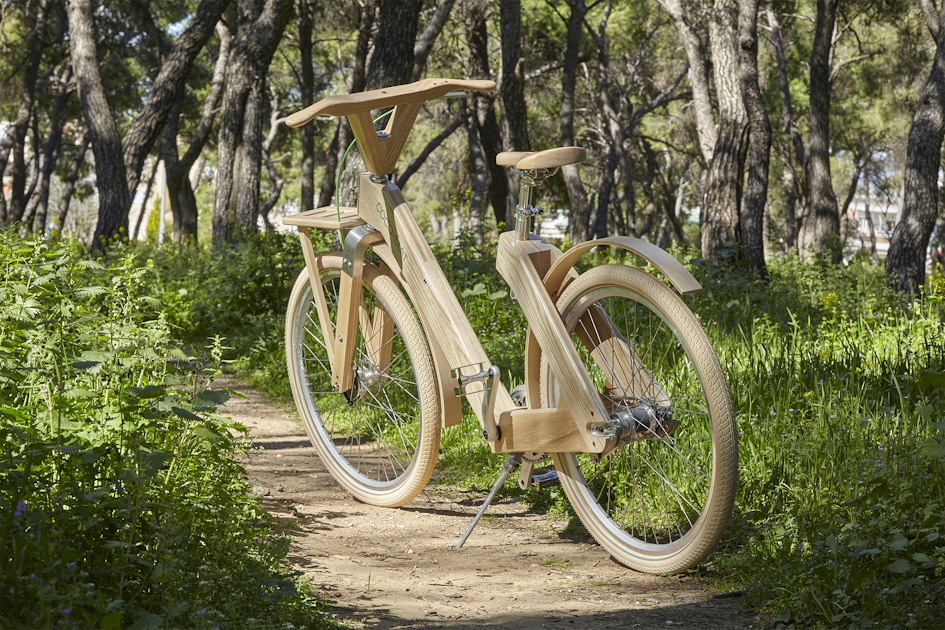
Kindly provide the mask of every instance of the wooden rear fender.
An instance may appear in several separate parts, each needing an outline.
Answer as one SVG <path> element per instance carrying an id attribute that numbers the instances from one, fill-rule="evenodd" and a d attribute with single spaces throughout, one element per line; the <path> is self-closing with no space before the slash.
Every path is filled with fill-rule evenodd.
<path id="1" fill-rule="evenodd" d="M 701 285 L 687 269 L 667 252 L 654 244 L 637 238 L 625 236 L 612 236 L 575 245 L 554 261 L 544 278 L 544 284 L 550 295 L 558 295 L 578 260 L 594 248 L 601 246 L 608 246 L 623 249 L 640 256 L 655 266 L 670 282 L 681 295 L 696 292 L 702 289 Z"/>

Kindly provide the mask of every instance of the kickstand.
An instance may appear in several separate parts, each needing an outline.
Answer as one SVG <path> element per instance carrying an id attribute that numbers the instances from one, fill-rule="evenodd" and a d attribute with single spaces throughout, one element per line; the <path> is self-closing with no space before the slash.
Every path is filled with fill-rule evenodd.
<path id="1" fill-rule="evenodd" d="M 503 470 L 496 482 L 490 491 L 466 532 L 456 546 L 457 549 L 461 548 L 464 544 L 481 518 L 492 502 L 497 492 L 509 477 L 518 467 L 522 456 L 513 454 L 508 456 L 503 465 Z"/>

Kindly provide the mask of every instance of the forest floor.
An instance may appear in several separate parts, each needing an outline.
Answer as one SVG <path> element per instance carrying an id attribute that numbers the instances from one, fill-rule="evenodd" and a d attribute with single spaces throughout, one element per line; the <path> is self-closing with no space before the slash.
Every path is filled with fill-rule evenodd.
<path id="1" fill-rule="evenodd" d="M 750 628 L 758 620 L 740 610 L 741 594 L 715 592 L 696 576 L 661 577 L 637 573 L 614 562 L 595 542 L 565 534 L 567 522 L 555 520 L 513 500 L 497 498 L 462 549 L 455 548 L 485 496 L 452 487 L 432 485 L 403 509 L 383 509 L 360 503 L 338 485 L 320 462 L 295 414 L 268 401 L 262 394 L 238 382 L 222 382 L 247 397 L 233 397 L 220 411 L 251 428 L 253 442 L 245 461 L 254 493 L 293 540 L 288 560 L 314 584 L 321 599 L 332 602 L 329 611 L 355 628 L 384 630 L 483 627 L 513 630 L 549 628 L 641 629 L 668 628 Z"/>

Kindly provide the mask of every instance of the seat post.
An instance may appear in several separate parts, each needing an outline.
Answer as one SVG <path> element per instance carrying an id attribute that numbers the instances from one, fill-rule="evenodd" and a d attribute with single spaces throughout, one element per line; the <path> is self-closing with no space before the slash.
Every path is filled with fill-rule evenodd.
<path id="1" fill-rule="evenodd" d="M 513 167 L 512 171 L 520 174 L 520 189 L 519 202 L 515 209 L 516 229 L 516 235 L 519 240 L 528 240 L 531 229 L 531 219 L 536 215 L 543 214 L 543 209 L 532 206 L 531 201 L 533 190 L 548 177 L 554 174 L 558 169 L 538 169 L 523 171 Z"/>

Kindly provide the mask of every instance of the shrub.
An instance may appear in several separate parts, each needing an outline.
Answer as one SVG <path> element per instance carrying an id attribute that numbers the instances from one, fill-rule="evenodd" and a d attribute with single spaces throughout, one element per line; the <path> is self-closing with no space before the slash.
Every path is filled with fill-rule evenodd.
<path id="1" fill-rule="evenodd" d="M 208 387 L 222 359 L 220 343 L 213 344 L 207 362 L 194 360 L 175 347 L 161 303 L 145 291 L 154 271 L 126 251 L 104 260 L 89 260 L 74 242 L 21 242 L 8 230 L 0 236 L 0 401 L 0 546 L 0 625 L 7 627 L 293 627 L 327 625 L 317 613 L 318 605 L 283 564 L 287 542 L 272 533 L 268 516 L 249 495 L 245 470 L 236 461 L 242 428 L 214 412 L 230 393 Z"/>

